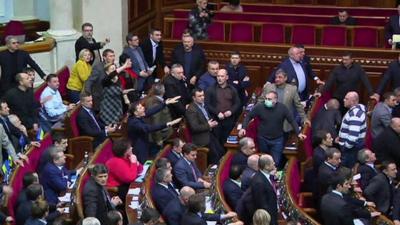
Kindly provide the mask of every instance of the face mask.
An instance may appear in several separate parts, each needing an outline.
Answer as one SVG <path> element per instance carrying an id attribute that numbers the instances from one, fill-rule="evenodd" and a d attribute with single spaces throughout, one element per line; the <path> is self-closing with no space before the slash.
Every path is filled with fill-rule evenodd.
<path id="1" fill-rule="evenodd" d="M 273 102 L 270 100 L 266 100 L 265 99 L 264 104 L 267 108 L 272 108 L 273 106 Z"/>

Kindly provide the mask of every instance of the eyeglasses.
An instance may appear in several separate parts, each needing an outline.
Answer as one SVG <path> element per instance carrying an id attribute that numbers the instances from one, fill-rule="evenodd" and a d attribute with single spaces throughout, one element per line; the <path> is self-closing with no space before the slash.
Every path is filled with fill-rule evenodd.
<path id="1" fill-rule="evenodd" d="M 19 42 L 17 41 L 13 42 L 10 43 L 12 44 L 19 44 Z"/>

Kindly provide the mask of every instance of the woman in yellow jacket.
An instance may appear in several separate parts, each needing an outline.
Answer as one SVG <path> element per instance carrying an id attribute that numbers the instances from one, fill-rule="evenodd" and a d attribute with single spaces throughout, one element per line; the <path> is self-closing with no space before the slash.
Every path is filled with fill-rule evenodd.
<path id="1" fill-rule="evenodd" d="M 92 56 L 91 52 L 87 49 L 82 49 L 79 54 L 79 60 L 75 63 L 73 67 L 68 81 L 67 86 L 69 97 L 71 102 L 74 103 L 78 102 L 80 98 L 80 94 L 84 87 L 84 84 L 90 75 L 92 71 L 92 68 L 90 62 L 92 58 Z"/>

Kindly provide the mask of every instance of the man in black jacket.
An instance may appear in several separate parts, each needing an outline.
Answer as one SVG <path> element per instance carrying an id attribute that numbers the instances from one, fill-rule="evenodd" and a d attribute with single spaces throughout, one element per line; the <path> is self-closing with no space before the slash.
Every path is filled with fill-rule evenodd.
<path id="1" fill-rule="evenodd" d="M 16 78 L 16 74 L 22 72 L 24 68 L 28 65 L 34 69 L 39 75 L 44 80 L 46 75 L 42 70 L 31 57 L 28 52 L 19 49 L 19 43 L 17 39 L 13 37 L 8 37 L 6 41 L 7 46 L 6 50 L 0 52 L 0 65 L 1 69 L 0 88 L 0 97 L 6 93 L 6 91 L 18 85 Z"/>
<path id="2" fill-rule="evenodd" d="M 100 61 L 101 61 L 101 56 L 99 50 L 99 49 L 103 48 L 106 44 L 110 42 L 110 38 L 106 38 L 104 42 L 96 42 L 96 41 L 93 37 L 93 25 L 90 23 L 85 23 L 81 25 L 82 33 L 82 37 L 78 38 L 75 44 L 76 62 L 79 58 L 79 54 L 82 49 L 87 49 L 91 52 L 93 57 L 91 63 L 92 65 L 96 58 Z"/>
<path id="3" fill-rule="evenodd" d="M 386 127 L 384 131 L 377 136 L 373 141 L 373 148 L 376 154 L 379 161 L 392 160 L 396 163 L 400 163 L 400 153 L 399 149 L 400 143 L 400 118 L 391 118 L 391 122 L 390 126 Z"/>
<path id="4" fill-rule="evenodd" d="M 398 58 L 390 63 L 387 69 L 384 73 L 384 75 L 382 79 L 381 79 L 378 87 L 376 93 L 380 95 L 381 94 L 384 92 L 385 88 L 389 82 L 392 89 L 396 89 L 396 88 L 400 87 L 400 75 L 399 77 L 400 71 L 400 56 L 399 54 Z"/>

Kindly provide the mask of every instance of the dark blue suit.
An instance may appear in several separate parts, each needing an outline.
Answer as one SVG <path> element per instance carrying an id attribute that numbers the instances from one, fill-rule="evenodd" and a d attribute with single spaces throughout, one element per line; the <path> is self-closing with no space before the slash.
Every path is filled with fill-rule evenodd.
<path id="1" fill-rule="evenodd" d="M 202 217 L 195 213 L 190 212 L 186 212 L 182 217 L 181 222 L 182 225 L 207 225 L 207 224 L 206 220 Z"/>
<path id="2" fill-rule="evenodd" d="M 47 224 L 43 222 L 38 219 L 29 218 L 25 223 L 25 225 L 45 225 Z"/>
<path id="3" fill-rule="evenodd" d="M 170 162 L 173 168 L 175 165 L 179 160 L 179 159 L 183 157 L 184 156 L 179 156 L 172 151 L 167 155 L 167 158 Z"/>
<path id="4" fill-rule="evenodd" d="M 152 197 L 152 198 L 155 203 L 155 205 L 156 207 L 159 212 L 163 212 L 168 203 L 169 202 L 173 200 L 178 198 L 178 194 L 174 189 L 174 187 L 170 184 L 168 184 L 168 188 L 167 188 L 162 185 L 158 183 L 152 187 L 151 193 Z"/>
<path id="5" fill-rule="evenodd" d="M 232 209 L 236 209 L 237 204 L 239 200 L 243 194 L 243 189 L 242 191 L 241 187 L 236 184 L 230 179 L 229 179 L 225 181 L 223 187 L 223 192 L 226 200 L 228 204 Z"/>
<path id="6" fill-rule="evenodd" d="M 43 186 L 44 192 L 46 199 L 49 203 L 57 204 L 59 202 L 58 197 L 59 194 L 66 191 L 67 189 L 67 183 L 71 174 L 71 172 L 64 167 L 61 168 L 63 169 L 59 169 L 56 165 L 52 163 L 48 163 L 44 168 L 40 176 L 40 182 Z"/>
<path id="7" fill-rule="evenodd" d="M 167 127 L 166 124 L 153 124 L 155 125 L 147 124 L 142 118 L 138 118 L 133 115 L 128 120 L 128 135 L 133 147 L 134 152 L 137 157 L 138 161 L 143 164 L 148 158 L 149 154 L 150 147 L 150 143 L 148 138 L 148 134 L 165 128 Z M 164 108 L 165 104 L 164 103 L 155 106 L 147 110 L 146 109 L 145 117 L 149 117 L 155 114 Z"/>
<path id="8" fill-rule="evenodd" d="M 209 72 L 207 72 L 202 75 L 197 83 L 197 87 L 205 91 L 210 87 L 216 84 L 217 82 L 216 77 L 212 76 Z"/>
<path id="9" fill-rule="evenodd" d="M 196 180 L 202 176 L 202 175 L 195 163 L 191 163 L 194 169 L 197 179 L 194 177 L 194 175 L 191 167 L 188 163 L 184 157 L 183 158 L 179 160 L 176 164 L 173 169 L 174 175 L 177 179 L 181 187 L 186 186 L 192 187 L 194 189 L 200 189 L 204 188 L 204 185 L 200 182 L 196 182 L 198 181 Z"/>
<path id="10" fill-rule="evenodd" d="M 287 74 L 287 81 L 285 82 L 298 86 L 299 81 L 297 75 L 293 66 L 290 60 L 290 58 L 286 58 L 280 65 L 278 65 L 277 69 L 281 69 L 285 71 Z M 302 101 L 306 100 L 308 97 L 308 89 L 310 85 L 308 79 L 308 78 L 313 79 L 313 74 L 310 74 L 304 66 L 305 65 L 301 63 L 305 75 L 305 79 L 306 83 L 304 91 L 302 91 L 299 95 Z M 276 69 L 270 76 L 268 80 L 269 82 L 274 83 L 275 81 L 275 77 Z"/>
<path id="11" fill-rule="evenodd" d="M 162 212 L 162 215 L 164 219 L 165 219 L 168 225 L 180 225 L 181 220 L 182 216 L 187 209 L 186 208 L 180 201 L 177 197 L 176 199 L 171 200 L 166 206 Z"/>
<path id="12" fill-rule="evenodd" d="M 100 126 L 97 126 L 93 119 L 87 110 L 83 107 L 82 107 L 79 112 L 77 118 L 77 124 L 79 129 L 80 135 L 85 136 L 89 136 L 94 138 L 93 147 L 94 148 L 96 147 L 103 142 L 106 138 L 105 130 L 104 129 L 105 125 L 99 120 L 96 119 L 97 123 Z"/>
<path id="13" fill-rule="evenodd" d="M 254 175 L 257 171 L 254 170 L 249 167 L 246 167 L 242 174 L 241 179 L 241 187 L 243 191 L 246 191 L 247 189 L 250 185 L 251 180 Z"/>
<path id="14" fill-rule="evenodd" d="M 243 80 L 248 74 L 246 67 L 242 64 L 240 64 L 236 67 L 234 67 L 231 63 L 227 63 L 225 67 L 228 73 L 229 78 L 228 83 L 235 87 L 239 95 L 242 105 L 245 105 L 247 101 L 248 97 L 245 92 L 246 88 L 250 87 L 251 83 L 249 79 L 249 81 L 243 81 Z"/>
<path id="15" fill-rule="evenodd" d="M 246 155 L 241 151 L 237 152 L 233 157 L 231 162 L 231 166 L 235 165 L 242 166 L 240 167 L 245 168 L 247 166 L 247 162 L 248 156 Z"/>

